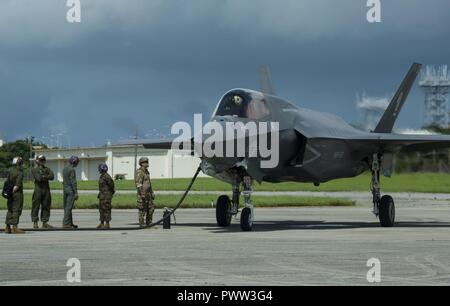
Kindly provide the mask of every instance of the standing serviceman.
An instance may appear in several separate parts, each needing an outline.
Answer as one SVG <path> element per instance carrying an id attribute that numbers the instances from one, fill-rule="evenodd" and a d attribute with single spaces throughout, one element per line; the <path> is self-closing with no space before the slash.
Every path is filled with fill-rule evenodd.
<path id="1" fill-rule="evenodd" d="M 14 184 L 12 196 L 7 200 L 7 204 L 8 210 L 6 217 L 6 224 L 5 233 L 10 234 L 24 234 L 25 232 L 18 228 L 19 220 L 22 213 L 24 200 L 23 195 L 23 159 L 20 157 L 15 157 L 12 162 L 13 166 L 11 168 L 8 175 L 8 180 Z"/>
<path id="2" fill-rule="evenodd" d="M 50 190 L 49 181 L 54 180 L 54 174 L 51 169 L 46 166 L 46 157 L 43 155 L 39 155 L 36 159 L 36 166 L 32 169 L 32 173 L 34 180 L 35 187 L 32 200 L 32 207 L 31 216 L 34 228 L 37 229 L 39 228 L 38 222 L 39 220 L 39 211 L 41 208 L 41 212 L 40 216 L 42 224 L 42 229 L 52 229 L 53 227 L 48 223 L 50 218 L 51 202 L 51 194 Z"/>
<path id="3" fill-rule="evenodd" d="M 73 223 L 72 212 L 76 200 L 78 200 L 78 195 L 76 173 L 75 169 L 79 162 L 79 158 L 76 156 L 71 156 L 69 160 L 69 164 L 63 169 L 63 192 L 64 206 L 64 210 L 63 229 L 75 229 L 79 227 Z"/>
<path id="4" fill-rule="evenodd" d="M 110 227 L 111 216 L 112 204 L 112 198 L 115 192 L 115 186 L 114 182 L 112 178 L 108 173 L 108 166 L 103 163 L 99 165 L 98 170 L 100 174 L 99 181 L 99 192 L 98 197 L 99 201 L 100 223 L 97 227 L 97 229 L 109 229 Z"/>
<path id="5" fill-rule="evenodd" d="M 137 207 L 139 211 L 139 225 L 142 227 L 147 226 L 151 224 L 154 211 L 154 202 L 155 197 L 154 193 L 152 189 L 150 178 L 150 174 L 148 170 L 149 166 L 149 162 L 148 158 L 143 157 L 139 159 L 139 163 L 140 167 L 137 171 L 135 176 L 135 180 L 137 191 Z"/>

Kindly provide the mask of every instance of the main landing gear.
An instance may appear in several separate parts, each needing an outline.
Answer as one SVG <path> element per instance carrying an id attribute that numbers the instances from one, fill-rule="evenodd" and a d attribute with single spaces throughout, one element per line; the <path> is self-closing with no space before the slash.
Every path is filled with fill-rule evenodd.
<path id="1" fill-rule="evenodd" d="M 380 174 L 381 168 L 381 160 L 382 156 L 379 154 L 374 154 L 372 160 L 371 170 L 372 174 L 372 178 L 371 189 L 373 197 L 373 212 L 379 219 L 380 223 L 382 227 L 393 227 L 395 223 L 395 206 L 393 198 L 389 195 L 381 196 Z"/>
<path id="2" fill-rule="evenodd" d="M 232 217 L 238 214 L 239 210 L 239 201 L 241 193 L 241 183 L 243 188 L 242 193 L 244 197 L 245 205 L 241 212 L 240 224 L 243 231 L 251 231 L 253 226 L 254 210 L 251 199 L 252 191 L 253 193 L 252 186 L 253 182 L 251 176 L 244 176 L 242 180 L 237 175 L 233 180 L 233 193 L 232 200 L 226 195 L 219 196 L 216 205 L 216 218 L 218 226 L 225 227 L 230 226 Z"/>

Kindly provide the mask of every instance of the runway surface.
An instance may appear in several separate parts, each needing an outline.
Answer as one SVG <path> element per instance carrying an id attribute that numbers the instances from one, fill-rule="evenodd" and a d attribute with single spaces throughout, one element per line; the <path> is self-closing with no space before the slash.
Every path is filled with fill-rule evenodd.
<path id="1" fill-rule="evenodd" d="M 316 285 L 370 285 L 365 277 L 369 269 L 366 264 L 371 257 L 381 261 L 381 285 L 450 285 L 450 206 L 448 200 L 430 198 L 426 200 L 397 199 L 397 226 L 393 228 L 380 228 L 376 218 L 371 214 L 369 205 L 337 208 L 297 208 L 257 209 L 254 232 L 241 232 L 238 219 L 228 228 L 218 228 L 215 223 L 215 212 L 211 209 L 182 209 L 176 215 L 178 223 L 169 230 L 160 228 L 137 231 L 120 230 L 116 231 L 32 232 L 23 235 L 7 235 L 0 232 L 0 285 L 70 285 L 65 278 L 69 268 L 65 265 L 69 258 L 78 258 L 81 263 L 81 285 Z M 113 211 L 113 227 L 136 226 L 137 212 L 133 210 Z M 81 227 L 91 227 L 97 224 L 98 213 L 93 210 L 81 210 L 74 213 L 74 218 Z M 62 211 L 53 211 L 51 224 L 59 226 L 62 216 Z M 23 227 L 30 227 L 30 211 L 25 211 L 22 217 Z M 0 217 L 3 221 L 6 213 L 1 210 Z M 155 216 L 160 216 L 162 211 L 157 211 Z"/>

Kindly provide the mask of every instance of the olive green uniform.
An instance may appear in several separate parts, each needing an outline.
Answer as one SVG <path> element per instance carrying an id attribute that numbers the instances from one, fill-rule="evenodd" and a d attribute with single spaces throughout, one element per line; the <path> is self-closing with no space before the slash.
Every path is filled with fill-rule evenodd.
<path id="1" fill-rule="evenodd" d="M 51 169 L 43 165 L 38 165 L 32 169 L 32 174 L 34 178 L 34 182 L 35 186 L 32 201 L 32 207 L 31 216 L 32 222 L 39 222 L 39 211 L 41 208 L 41 213 L 40 217 L 42 222 L 45 223 L 49 222 L 50 217 L 51 203 L 51 194 L 50 190 L 49 181 L 54 180 L 54 174 Z"/>
<path id="2" fill-rule="evenodd" d="M 23 207 L 23 200 L 24 202 L 23 193 L 23 170 L 21 166 L 17 166 L 10 169 L 8 179 L 15 183 L 13 184 L 18 187 L 18 189 L 7 202 L 8 211 L 6 218 L 6 225 L 15 226 L 19 225 L 19 220 L 22 213 Z"/>
<path id="3" fill-rule="evenodd" d="M 64 210 L 64 214 L 63 225 L 73 225 L 72 211 L 74 207 L 75 203 L 75 199 L 78 197 L 77 182 L 75 169 L 72 165 L 67 165 L 63 170 L 63 190 Z"/>
<path id="4" fill-rule="evenodd" d="M 99 192 L 98 196 L 99 202 L 100 222 L 111 222 L 112 198 L 115 192 L 115 185 L 113 180 L 108 173 L 102 173 L 100 176 L 98 183 L 99 183 Z"/>
<path id="5" fill-rule="evenodd" d="M 144 218 L 146 225 L 151 225 L 154 211 L 154 205 L 153 201 L 154 199 L 154 195 L 151 184 L 149 171 L 143 167 L 140 167 L 136 173 L 135 180 L 137 191 L 137 207 L 139 211 L 139 221 L 140 225 L 144 225 Z"/>

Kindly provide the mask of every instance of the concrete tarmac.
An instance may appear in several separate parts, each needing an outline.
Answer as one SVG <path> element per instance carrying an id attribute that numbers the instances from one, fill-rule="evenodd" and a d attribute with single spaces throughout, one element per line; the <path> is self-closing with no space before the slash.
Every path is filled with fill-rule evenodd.
<path id="1" fill-rule="evenodd" d="M 214 209 L 180 209 L 176 215 L 178 223 L 169 230 L 163 230 L 161 226 L 155 229 L 138 230 L 47 232 L 30 232 L 24 235 L 7 235 L 0 232 L 0 285 L 69 285 L 66 276 L 69 269 L 66 265 L 68 258 L 78 258 L 81 263 L 81 285 L 289 285 L 373 285 L 368 282 L 366 276 L 370 268 L 365 265 L 370 258 L 378 258 L 381 263 L 381 285 L 450 285 L 450 206 L 448 200 L 430 198 L 422 204 L 419 199 L 411 205 L 409 200 L 397 200 L 397 226 L 393 228 L 381 228 L 376 218 L 371 214 L 369 205 L 337 208 L 266 208 L 256 209 L 256 219 L 253 232 L 241 232 L 238 219 L 228 228 L 216 227 Z M 115 210 L 113 214 L 113 227 L 136 227 L 137 212 L 133 210 Z M 74 212 L 74 219 L 82 228 L 97 226 L 98 215 L 96 210 L 80 210 Z M 53 211 L 51 224 L 59 227 L 63 211 Z M 21 226 L 31 227 L 30 211 L 24 211 Z M 6 212 L 0 211 L 0 220 L 4 220 Z M 160 217 L 162 212 L 157 210 L 155 216 Z"/>

